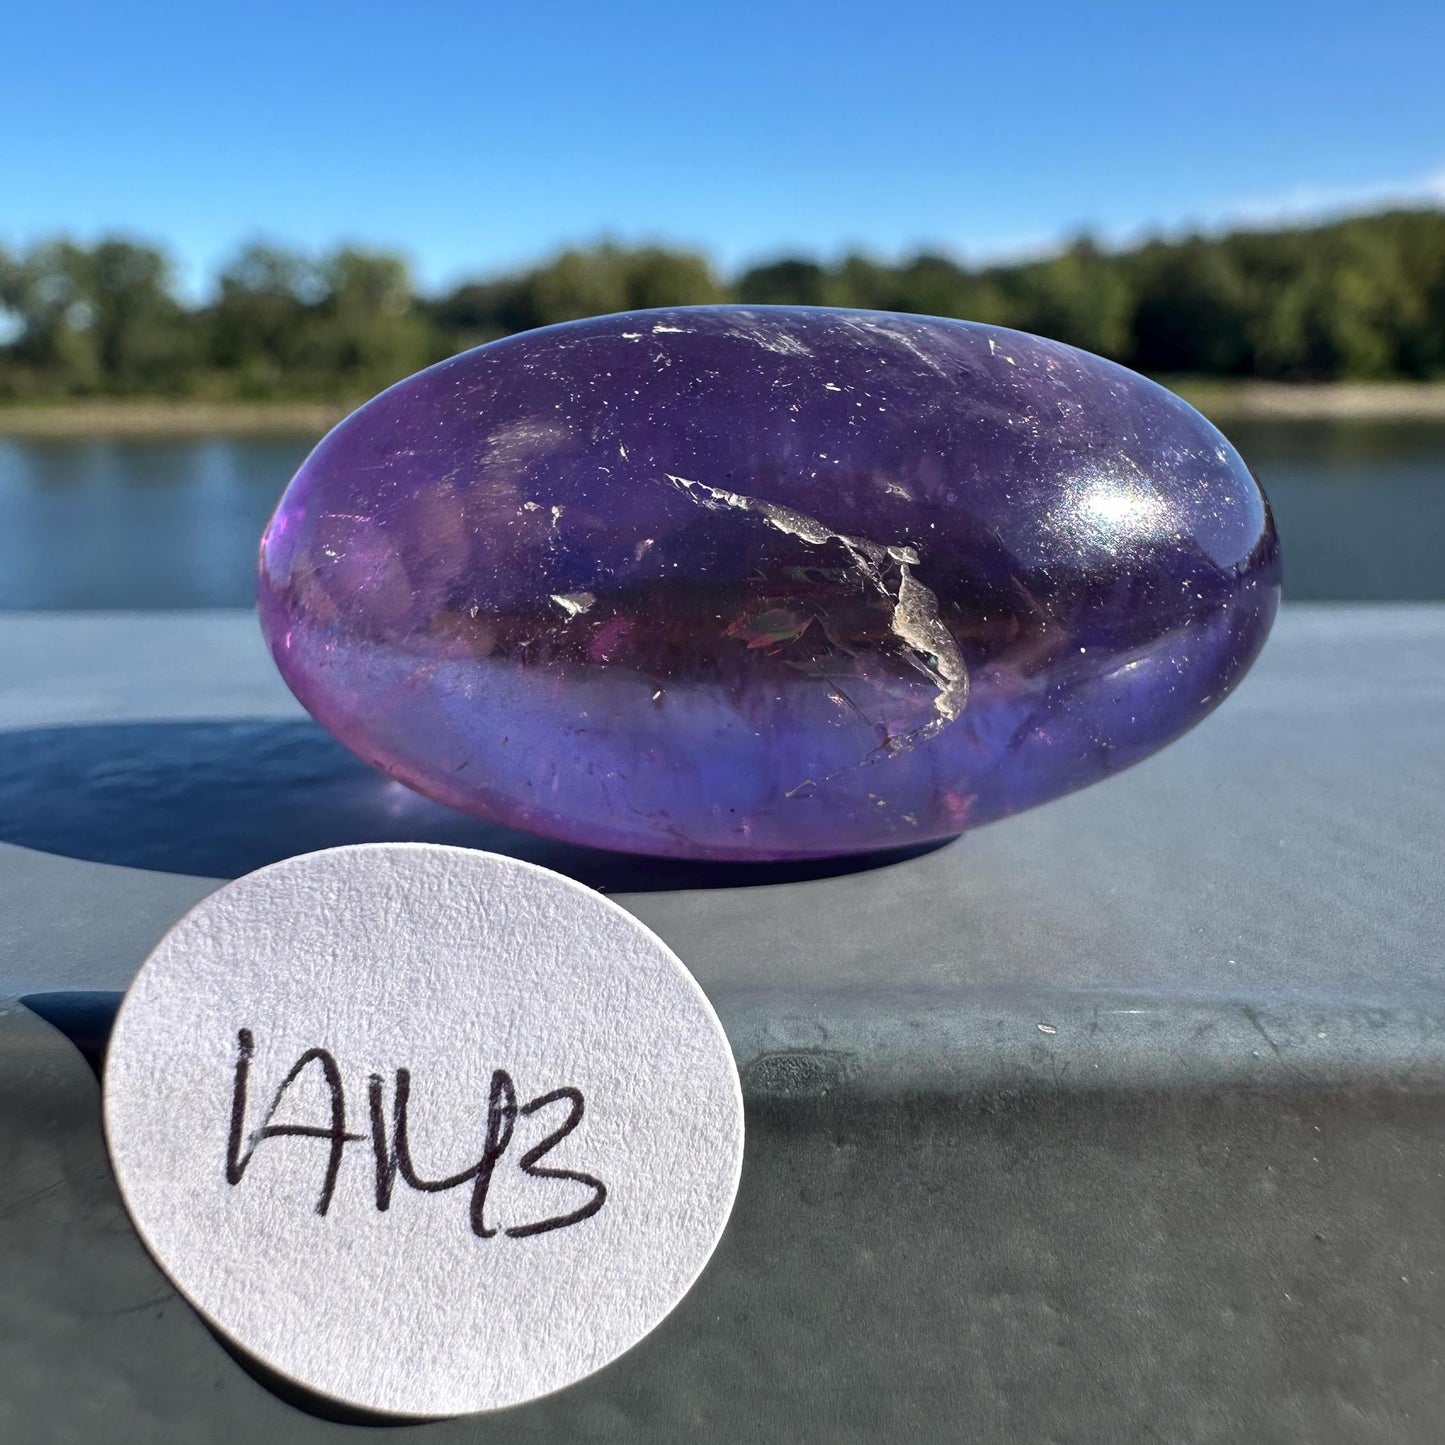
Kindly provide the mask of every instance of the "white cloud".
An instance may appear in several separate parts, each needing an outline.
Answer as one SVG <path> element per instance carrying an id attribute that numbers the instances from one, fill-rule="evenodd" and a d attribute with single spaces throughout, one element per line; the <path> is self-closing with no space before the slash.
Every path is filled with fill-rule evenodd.
<path id="1" fill-rule="evenodd" d="M 1415 179 L 1352 185 L 1297 184 L 1271 196 L 1256 196 L 1203 204 L 1185 214 L 1167 218 L 1156 216 L 1142 222 L 1104 224 L 1085 228 L 1104 248 L 1126 250 L 1154 237 L 1170 238 L 1200 233 L 1217 235 L 1238 229 L 1263 229 L 1326 222 L 1349 215 L 1376 212 L 1396 207 L 1445 206 L 1445 170 L 1445 166 Z M 965 247 L 943 243 L 902 248 L 900 256 L 925 248 L 953 256 L 968 265 L 1023 262 L 1054 255 L 1077 229 L 1058 234 L 1026 233 L 977 240 Z"/>
<path id="2" fill-rule="evenodd" d="M 1357 212 L 1374 211 L 1398 205 L 1445 204 L 1445 166 L 1429 174 L 1412 179 L 1348 186 L 1297 185 L 1273 197 L 1244 199 L 1223 210 L 1215 224 L 1267 225 L 1328 218 Z"/>

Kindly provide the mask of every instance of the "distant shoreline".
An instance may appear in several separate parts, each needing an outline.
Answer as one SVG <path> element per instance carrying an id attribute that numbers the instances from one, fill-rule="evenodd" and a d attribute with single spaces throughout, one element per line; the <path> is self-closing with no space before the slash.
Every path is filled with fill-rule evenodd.
<path id="1" fill-rule="evenodd" d="M 1445 421 L 1445 382 L 1350 382 L 1292 383 L 1255 380 L 1226 381 L 1207 378 L 1159 378 L 1220 426 L 1243 420 Z"/>
<path id="2" fill-rule="evenodd" d="M 39 403 L 0 403 L 0 436 L 44 438 L 97 437 L 160 437 L 232 435 L 282 435 L 319 437 L 363 400 L 344 402 L 271 401 L 202 401 L 138 398 L 87 398 Z M 1251 380 L 1236 381 L 1205 378 L 1169 378 L 1165 383 L 1220 425 L 1259 420 L 1445 421 L 1445 382 L 1377 382 L 1286 383 Z"/>
<path id="3" fill-rule="evenodd" d="M 168 437 L 234 435 L 321 436 L 366 398 L 343 402 L 267 401 L 199 401 L 145 398 L 82 398 L 38 403 L 0 403 L 0 436 L 45 438 L 96 437 Z"/>

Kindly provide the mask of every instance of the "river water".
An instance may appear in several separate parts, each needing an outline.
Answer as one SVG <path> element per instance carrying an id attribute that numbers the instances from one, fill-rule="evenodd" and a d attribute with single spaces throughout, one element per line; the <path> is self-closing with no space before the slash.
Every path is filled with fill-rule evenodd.
<path id="1" fill-rule="evenodd" d="M 256 542 L 277 497 L 311 446 L 311 437 L 200 437 L 133 440 L 94 438 L 34 439 L 0 436 L 0 610 L 193 608 L 250 605 Z M 1227 429 L 1270 495 L 1284 546 L 1287 597 L 1296 600 L 1445 600 L 1445 423 L 1253 422 Z"/>

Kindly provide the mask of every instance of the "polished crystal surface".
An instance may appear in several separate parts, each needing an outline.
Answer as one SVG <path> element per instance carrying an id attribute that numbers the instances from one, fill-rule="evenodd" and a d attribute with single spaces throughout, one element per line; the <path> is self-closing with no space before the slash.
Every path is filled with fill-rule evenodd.
<path id="1" fill-rule="evenodd" d="M 1178 736 L 1222 701 L 1259 652 L 1278 606 L 1278 541 L 1264 497 L 1237 453 L 1209 422 L 1162 387 L 1105 360 L 1031 335 L 953 320 L 817 309 L 715 307 L 627 313 L 526 333 L 462 354 L 398 384 L 350 416 L 317 446 L 288 488 L 261 544 L 261 622 L 283 676 L 313 716 L 362 757 L 425 794 L 487 818 L 604 847 L 723 860 L 800 858 L 920 844 L 1020 810 L 1123 769 Z"/>

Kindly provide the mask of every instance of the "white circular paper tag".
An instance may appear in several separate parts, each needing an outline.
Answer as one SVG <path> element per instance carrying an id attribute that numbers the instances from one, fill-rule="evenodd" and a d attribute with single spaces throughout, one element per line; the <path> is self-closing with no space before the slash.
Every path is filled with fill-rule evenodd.
<path id="1" fill-rule="evenodd" d="M 428 1417 L 495 1409 L 542 1396 L 599 1369 L 647 1335 L 682 1298 L 711 1256 L 733 1205 L 741 1164 L 744 1124 L 738 1075 L 727 1039 L 707 999 L 675 955 L 640 922 L 601 896 L 553 872 L 504 857 L 426 844 L 377 844 L 302 855 L 239 879 L 201 902 L 156 947 L 125 996 L 108 1051 L 104 1097 L 106 1136 L 128 1210 L 163 1270 L 211 1323 L 270 1368 L 324 1395 L 377 1413 Z"/>

